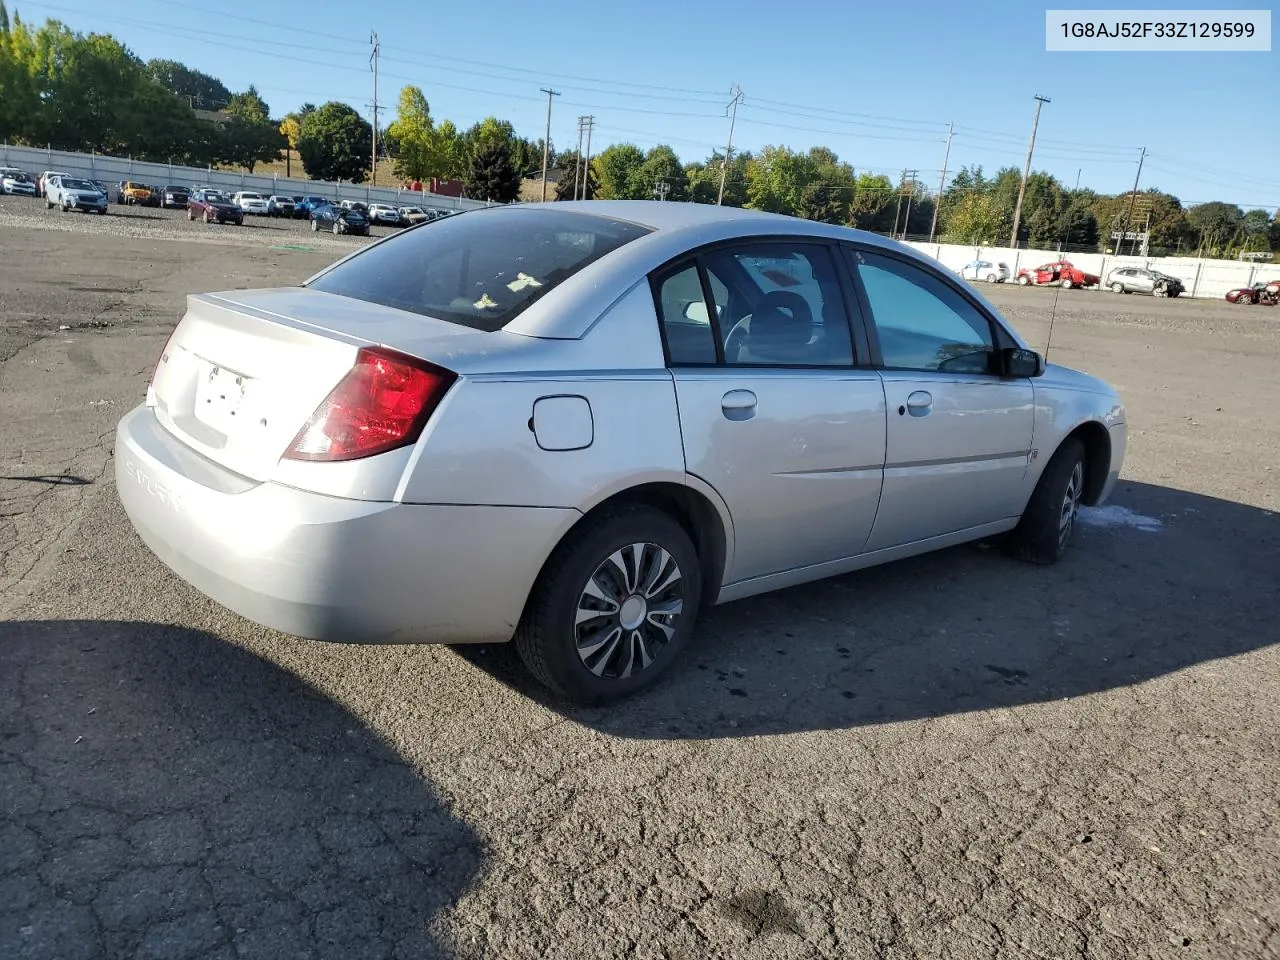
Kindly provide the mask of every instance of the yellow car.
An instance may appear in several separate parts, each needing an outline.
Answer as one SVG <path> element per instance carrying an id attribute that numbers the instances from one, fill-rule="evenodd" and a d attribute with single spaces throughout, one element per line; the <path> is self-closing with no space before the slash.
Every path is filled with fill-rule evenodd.
<path id="1" fill-rule="evenodd" d="M 131 181 L 125 181 L 120 184 L 120 192 L 118 198 L 118 203 L 125 204 L 151 205 L 158 200 L 151 187 L 142 183 Z"/>

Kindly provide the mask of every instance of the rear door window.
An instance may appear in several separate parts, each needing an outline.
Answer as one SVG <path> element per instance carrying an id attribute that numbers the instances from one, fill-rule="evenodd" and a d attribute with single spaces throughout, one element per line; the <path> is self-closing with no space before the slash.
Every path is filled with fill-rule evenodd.
<path id="1" fill-rule="evenodd" d="M 486 212 L 442 218 L 421 229 L 410 230 L 390 241 L 376 244 L 322 274 L 308 285 L 315 289 L 441 319 L 483 331 L 500 330 L 541 297 L 574 274 L 627 243 L 650 232 L 647 227 L 586 213 L 528 209 Z"/>

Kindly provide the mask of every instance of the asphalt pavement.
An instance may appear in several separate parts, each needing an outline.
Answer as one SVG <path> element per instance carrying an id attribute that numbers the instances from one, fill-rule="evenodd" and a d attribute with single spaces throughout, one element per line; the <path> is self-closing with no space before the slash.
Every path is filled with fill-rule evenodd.
<path id="1" fill-rule="evenodd" d="M 178 217 L 80 217 L 0 198 L 0 956 L 5 958 L 260 957 L 1021 958 L 1280 957 L 1280 454 L 1280 310 L 1083 291 L 983 288 L 1039 349 L 1054 323 L 1050 359 L 1098 373 L 1119 387 L 1129 407 L 1130 452 L 1111 505 L 1086 513 L 1070 554 L 1051 569 L 1020 565 L 988 545 L 972 545 L 713 609 L 673 674 L 649 694 L 607 709 L 572 708 L 534 686 L 507 647 L 353 647 L 288 638 L 241 620 L 172 576 L 138 541 L 116 501 L 110 462 L 114 423 L 142 398 L 145 382 L 188 292 L 298 282 L 363 240 L 314 236 L 295 223 L 210 228 Z"/>

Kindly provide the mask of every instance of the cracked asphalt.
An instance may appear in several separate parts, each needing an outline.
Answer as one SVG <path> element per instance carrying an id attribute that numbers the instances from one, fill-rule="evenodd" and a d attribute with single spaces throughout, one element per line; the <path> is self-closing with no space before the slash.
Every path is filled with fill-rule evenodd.
<path id="1" fill-rule="evenodd" d="M 1054 314 L 1052 359 L 1104 375 L 1126 396 L 1131 434 L 1127 465 L 1111 506 L 1085 514 L 1072 551 L 1056 568 L 1021 566 L 987 545 L 970 546 L 711 610 L 681 665 L 653 692 L 605 711 L 567 707 L 527 681 L 508 647 L 349 647 L 298 640 L 249 625 L 174 578 L 139 543 L 117 503 L 109 469 L 114 422 L 135 403 L 187 292 L 300 281 L 342 252 L 336 245 L 216 238 L 183 221 L 125 231 L 109 218 L 70 220 L 0 199 L 0 760 L 0 958 L 682 958 L 1280 958 L 1280 475 L 1280 310 L 1070 291 L 984 289 L 1038 347 Z"/>

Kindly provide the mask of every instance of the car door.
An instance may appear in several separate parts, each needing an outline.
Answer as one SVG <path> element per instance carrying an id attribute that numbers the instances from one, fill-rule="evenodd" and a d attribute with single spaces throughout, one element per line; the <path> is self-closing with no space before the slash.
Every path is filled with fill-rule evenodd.
<path id="1" fill-rule="evenodd" d="M 1018 516 L 1027 498 L 1026 480 L 1033 432 L 1034 392 L 1029 378 L 1009 379 L 998 374 L 1000 348 L 1017 344 L 959 285 L 919 262 L 885 251 L 851 247 L 848 252 L 867 321 L 872 356 L 881 368 L 887 405 L 887 443 L 884 482 L 877 517 L 865 549 L 870 551 L 908 544 Z"/>
<path id="2" fill-rule="evenodd" d="M 1146 270 L 1133 270 L 1130 281 L 1134 289 L 1139 292 L 1148 294 L 1152 294 L 1154 290 L 1155 279 L 1151 272 Z"/>
<path id="3" fill-rule="evenodd" d="M 855 555 L 862 550 L 874 521 L 882 481 L 886 417 L 883 387 L 876 370 L 857 366 L 849 311 L 851 288 L 839 262 L 839 251 L 827 244 L 788 239 L 720 245 L 655 275 L 653 285 L 668 363 L 675 385 L 687 470 L 712 486 L 726 503 L 733 522 L 735 544 L 725 582 L 734 582 Z"/>

